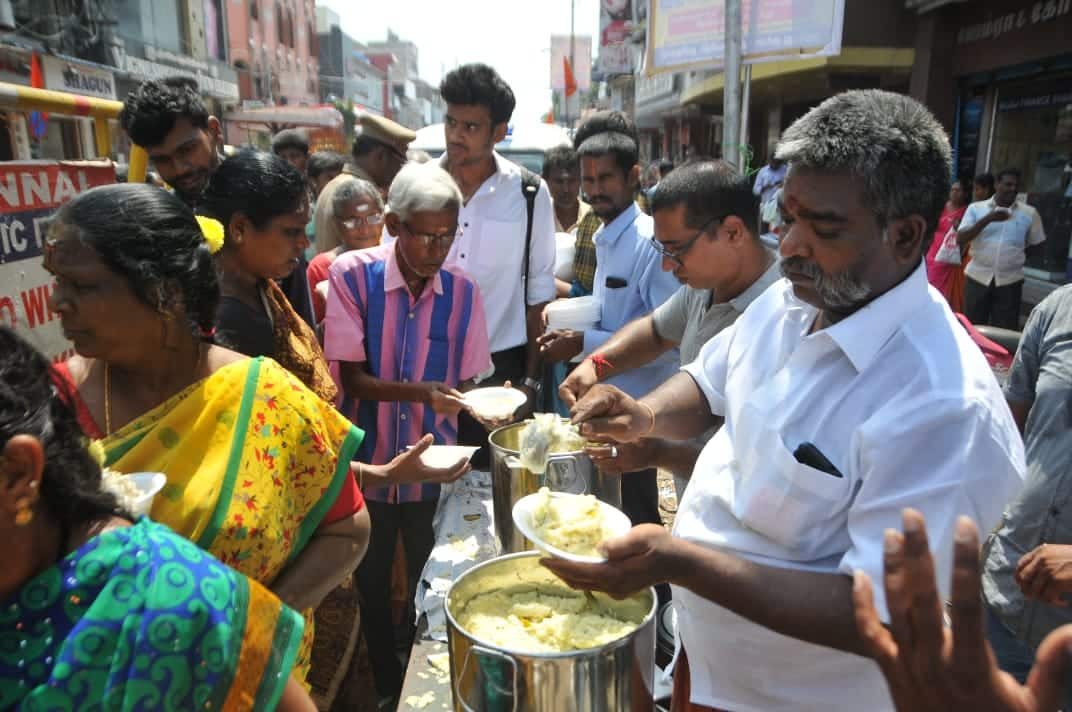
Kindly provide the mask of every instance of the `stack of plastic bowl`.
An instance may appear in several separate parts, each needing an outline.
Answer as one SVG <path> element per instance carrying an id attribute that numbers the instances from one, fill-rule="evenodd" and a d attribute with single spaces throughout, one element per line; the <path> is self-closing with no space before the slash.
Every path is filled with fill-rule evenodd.
<path id="1" fill-rule="evenodd" d="M 556 238 L 555 277 L 567 282 L 572 281 L 574 275 L 573 264 L 575 253 L 575 248 L 576 236 L 570 233 L 558 232 L 555 237 Z"/>
<path id="2" fill-rule="evenodd" d="M 594 296 L 584 296 L 575 298 L 556 300 L 548 305 L 545 312 L 547 317 L 549 331 L 566 330 L 584 331 L 596 326 L 599 322 L 601 317 L 601 306 Z M 580 360 L 579 356 L 573 360 Z"/>

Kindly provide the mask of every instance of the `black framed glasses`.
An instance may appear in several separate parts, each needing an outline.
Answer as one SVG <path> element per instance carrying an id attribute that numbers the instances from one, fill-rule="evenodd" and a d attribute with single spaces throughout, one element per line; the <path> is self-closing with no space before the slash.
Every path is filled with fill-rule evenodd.
<path id="1" fill-rule="evenodd" d="M 424 248 L 429 248 L 434 244 L 441 248 L 446 249 L 450 248 L 457 235 L 453 232 L 439 235 L 415 231 L 407 222 L 402 221 L 402 224 L 414 239 Z"/>
<path id="2" fill-rule="evenodd" d="M 653 236 L 650 241 L 654 249 L 664 258 L 669 259 L 681 265 L 681 259 L 692 247 L 699 238 L 706 232 L 708 228 L 713 222 L 724 220 L 726 215 L 712 217 L 706 222 L 702 226 L 695 234 L 676 250 L 669 250 Z"/>

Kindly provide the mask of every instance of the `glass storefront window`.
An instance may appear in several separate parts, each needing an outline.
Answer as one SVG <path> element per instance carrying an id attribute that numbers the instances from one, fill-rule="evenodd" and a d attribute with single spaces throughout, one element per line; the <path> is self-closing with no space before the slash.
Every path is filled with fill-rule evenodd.
<path id="1" fill-rule="evenodd" d="M 1047 241 L 1041 249 L 1029 252 L 1028 266 L 1051 273 L 1065 273 L 1069 252 L 1069 238 L 1072 231 L 1072 110 L 1072 71 L 1036 81 L 1012 83 L 999 86 L 990 167 L 995 174 L 1003 168 L 1016 167 L 1022 172 L 1021 191 L 1027 193 L 1029 203 L 1040 212 L 1047 235 Z"/>

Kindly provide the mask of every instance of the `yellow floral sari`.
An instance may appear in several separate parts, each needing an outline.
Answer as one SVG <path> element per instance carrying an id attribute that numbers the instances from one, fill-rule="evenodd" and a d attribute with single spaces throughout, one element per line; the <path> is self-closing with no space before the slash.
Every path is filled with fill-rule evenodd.
<path id="1" fill-rule="evenodd" d="M 231 363 L 101 441 L 106 453 L 106 465 L 121 472 L 157 471 L 167 473 L 168 483 L 154 501 L 150 518 L 165 524 L 233 568 L 268 587 L 285 566 L 301 552 L 330 509 L 350 472 L 350 463 L 363 438 L 363 433 L 271 359 L 258 358 Z M 295 671 L 302 680 L 307 672 L 313 632 L 312 610 L 302 612 L 307 624 Z"/>

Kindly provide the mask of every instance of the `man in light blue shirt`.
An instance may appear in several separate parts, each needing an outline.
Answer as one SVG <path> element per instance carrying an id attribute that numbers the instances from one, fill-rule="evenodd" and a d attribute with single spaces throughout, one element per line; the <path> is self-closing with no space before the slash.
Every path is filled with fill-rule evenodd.
<path id="1" fill-rule="evenodd" d="M 680 285 L 672 273 L 661 270 L 661 256 L 653 247 L 654 224 L 652 218 L 640 211 L 633 199 L 639 182 L 638 147 L 634 123 L 621 112 L 608 111 L 595 113 L 577 129 L 575 143 L 581 162 L 582 189 L 589 204 L 604 225 L 593 236 L 597 256 L 593 295 L 601 304 L 601 319 L 595 327 L 582 331 L 565 330 L 552 332 L 541 338 L 541 354 L 546 362 L 566 361 L 578 355 L 591 353 L 629 322 L 652 312 L 675 293 Z M 623 475 L 622 488 L 623 509 L 636 525 L 645 522 L 660 523 L 655 468 Z M 676 348 L 638 368 L 607 380 L 632 396 L 644 394 L 673 375 L 679 360 Z"/>

